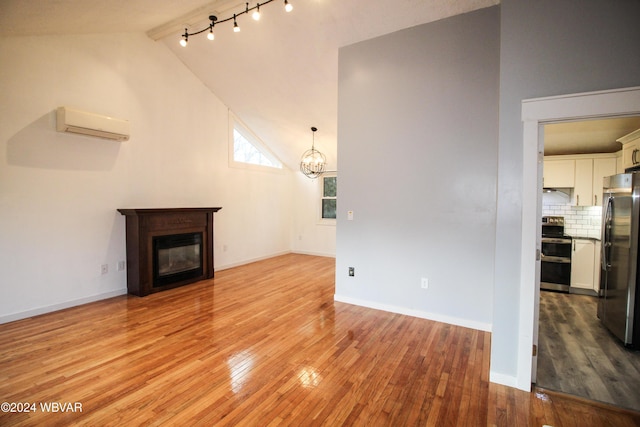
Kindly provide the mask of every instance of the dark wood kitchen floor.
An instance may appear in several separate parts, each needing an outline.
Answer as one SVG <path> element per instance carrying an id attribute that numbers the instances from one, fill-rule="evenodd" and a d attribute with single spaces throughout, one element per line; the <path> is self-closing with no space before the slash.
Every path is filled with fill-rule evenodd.
<path id="1" fill-rule="evenodd" d="M 627 349 L 612 335 L 606 330 L 597 317 L 597 297 L 583 295 L 541 291 L 540 303 L 539 346 L 537 386 L 619 406 L 640 412 L 640 352 Z"/>

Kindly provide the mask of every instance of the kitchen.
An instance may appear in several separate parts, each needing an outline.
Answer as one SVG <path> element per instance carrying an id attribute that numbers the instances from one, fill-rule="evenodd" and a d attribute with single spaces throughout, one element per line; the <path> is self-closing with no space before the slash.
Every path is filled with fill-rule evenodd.
<path id="1" fill-rule="evenodd" d="M 640 351 L 627 347 L 611 331 L 610 325 L 598 317 L 604 317 L 601 306 L 608 303 L 606 299 L 597 297 L 601 292 L 602 223 L 604 178 L 621 172 L 640 163 L 636 157 L 640 147 L 640 117 L 627 117 L 545 125 L 544 130 L 544 161 L 542 207 L 542 239 L 539 328 L 537 374 L 537 386 L 640 411 L 640 393 L 636 392 L 640 380 Z M 605 256 L 610 247 L 605 244 Z"/>

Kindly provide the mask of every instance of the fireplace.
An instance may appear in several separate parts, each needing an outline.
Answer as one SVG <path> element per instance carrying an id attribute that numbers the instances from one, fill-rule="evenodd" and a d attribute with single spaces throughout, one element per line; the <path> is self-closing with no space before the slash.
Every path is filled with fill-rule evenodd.
<path id="1" fill-rule="evenodd" d="M 214 277 L 213 250 L 213 214 L 222 208 L 170 208 L 168 209 L 117 209 L 121 214 L 126 216 L 127 276 L 128 293 L 141 296 Z"/>
<path id="2" fill-rule="evenodd" d="M 157 287 L 189 279 L 200 277 L 203 272 L 203 266 L 202 233 L 189 233 L 187 234 L 177 234 L 158 236 L 153 236 L 153 286 Z"/>

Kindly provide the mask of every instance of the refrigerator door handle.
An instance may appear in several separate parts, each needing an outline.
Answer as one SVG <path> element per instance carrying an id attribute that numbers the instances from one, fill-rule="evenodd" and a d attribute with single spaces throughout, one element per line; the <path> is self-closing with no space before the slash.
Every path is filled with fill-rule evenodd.
<path id="1" fill-rule="evenodd" d="M 611 246 L 610 237 L 611 219 L 611 215 L 613 206 L 613 197 L 611 196 L 607 198 L 607 202 L 603 218 L 604 220 L 602 234 L 603 232 L 603 242 L 601 252 L 601 261 L 602 269 L 606 271 L 612 266 L 608 263 L 607 252 Z"/>

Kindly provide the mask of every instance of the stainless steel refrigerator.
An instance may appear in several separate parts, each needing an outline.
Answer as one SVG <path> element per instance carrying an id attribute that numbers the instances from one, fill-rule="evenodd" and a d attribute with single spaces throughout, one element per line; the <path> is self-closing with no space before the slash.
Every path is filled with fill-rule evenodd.
<path id="1" fill-rule="evenodd" d="M 638 255 L 640 207 L 640 173 L 625 173 L 604 178 L 601 268 L 601 275 L 598 305 L 598 316 L 604 325 L 628 347 L 640 348 L 640 294 L 638 284 L 640 277 L 638 270 Z"/>

